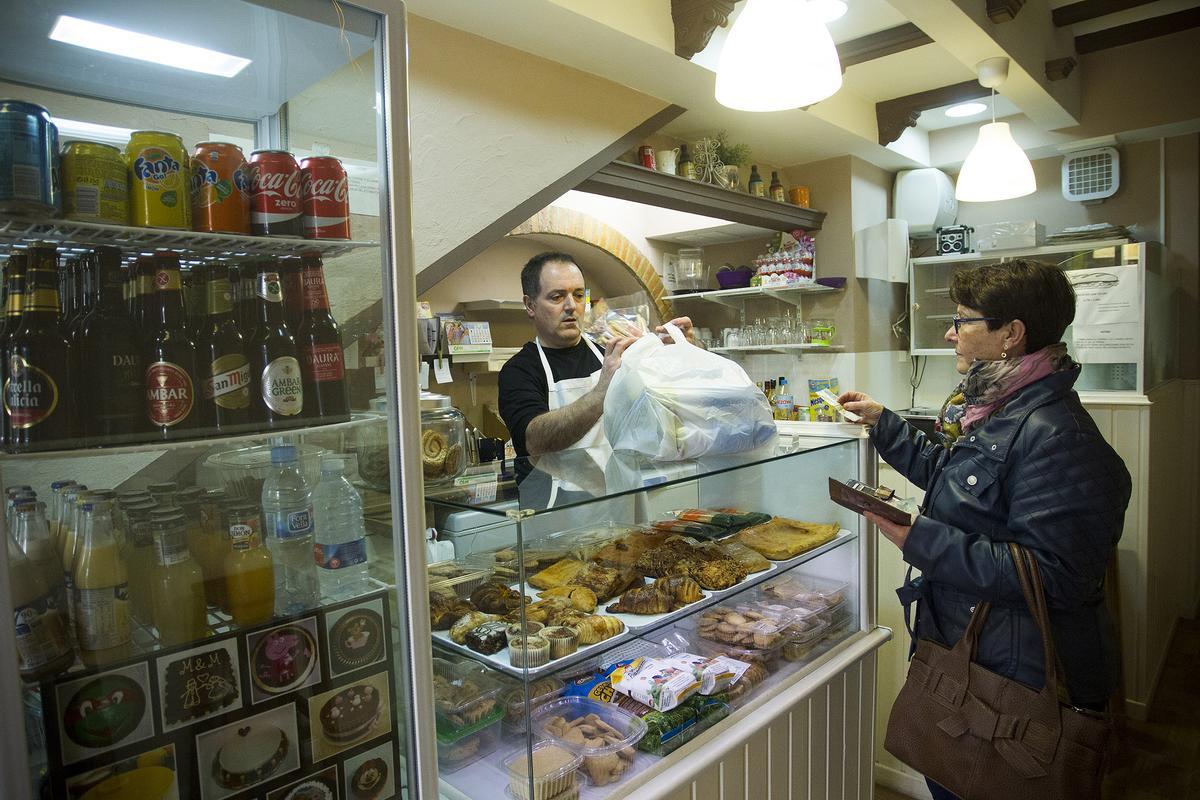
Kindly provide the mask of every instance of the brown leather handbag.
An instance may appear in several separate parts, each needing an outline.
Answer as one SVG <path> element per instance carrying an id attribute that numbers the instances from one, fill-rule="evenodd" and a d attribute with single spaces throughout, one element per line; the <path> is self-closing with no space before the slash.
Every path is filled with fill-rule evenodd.
<path id="1" fill-rule="evenodd" d="M 892 708 L 885 739 L 886 751 L 965 800 L 1010 800 L 1014 798 L 1057 800 L 1099 798 L 1113 726 L 1106 716 L 1060 704 L 1058 687 L 1063 680 L 1055 653 L 1048 612 L 1036 560 L 1022 547 L 1009 543 L 1024 597 L 1040 630 L 1044 646 L 1045 686 L 1039 691 L 986 669 L 973 661 L 979 637 L 991 604 L 979 602 L 961 639 L 951 649 L 930 640 L 919 640 L 906 680 Z"/>

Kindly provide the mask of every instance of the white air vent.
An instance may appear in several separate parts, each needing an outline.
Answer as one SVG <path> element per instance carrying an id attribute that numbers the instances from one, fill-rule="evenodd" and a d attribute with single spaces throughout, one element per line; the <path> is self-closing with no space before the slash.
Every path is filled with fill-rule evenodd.
<path id="1" fill-rule="evenodd" d="M 1115 194 L 1119 187 L 1119 155 L 1116 149 L 1109 146 L 1073 152 L 1065 156 L 1062 165 L 1062 194 L 1069 201 L 1092 201 L 1105 199 Z"/>

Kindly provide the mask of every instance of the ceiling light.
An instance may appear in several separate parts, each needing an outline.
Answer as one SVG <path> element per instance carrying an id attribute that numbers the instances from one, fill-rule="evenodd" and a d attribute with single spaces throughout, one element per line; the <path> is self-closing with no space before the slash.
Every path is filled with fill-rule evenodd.
<path id="1" fill-rule="evenodd" d="M 186 70 L 225 77 L 233 77 L 252 62 L 247 59 L 196 46 L 73 17 L 64 15 L 59 17 L 49 35 L 52 40 L 116 55 Z"/>
<path id="2" fill-rule="evenodd" d="M 984 60 L 977 65 L 979 81 L 984 87 L 992 89 L 992 122 L 981 126 L 977 141 L 964 162 L 957 179 L 955 195 L 958 200 L 968 202 L 986 202 L 1012 199 L 1033 193 L 1037 188 L 1032 166 L 1028 157 L 1013 138 L 1008 123 L 995 121 L 994 102 L 995 89 L 1007 78 L 1008 59 L 1001 57 Z"/>
<path id="3" fill-rule="evenodd" d="M 58 130 L 60 142 L 75 138 L 124 145 L 133 133 L 133 129 L 124 128 L 57 117 L 51 117 L 52 121 Z"/>
<path id="4" fill-rule="evenodd" d="M 988 105 L 983 103 L 974 101 L 958 104 L 950 107 L 945 110 L 945 116 L 953 118 L 961 118 L 974 116 L 987 111 Z"/>
<path id="5" fill-rule="evenodd" d="M 809 0 L 808 5 L 816 17 L 823 23 L 827 24 L 841 18 L 846 14 L 848 9 L 847 4 L 844 0 Z"/>
<path id="6" fill-rule="evenodd" d="M 832 37 L 807 3 L 790 0 L 747 0 L 747 4 L 735 21 L 726 39 L 718 61 L 715 92 L 716 101 L 727 107 L 747 111 L 774 111 L 792 109 L 813 104 L 834 94 L 842 85 L 841 67 Z M 787 32 L 788 46 L 778 44 L 780 35 Z"/>

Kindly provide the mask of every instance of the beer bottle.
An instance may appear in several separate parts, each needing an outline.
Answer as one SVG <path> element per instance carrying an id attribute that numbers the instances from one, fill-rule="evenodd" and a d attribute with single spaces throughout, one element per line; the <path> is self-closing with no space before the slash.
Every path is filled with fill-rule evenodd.
<path id="1" fill-rule="evenodd" d="M 181 274 L 182 285 L 187 326 L 198 343 L 206 326 L 206 296 L 204 288 L 208 264 L 198 264 Z"/>
<path id="2" fill-rule="evenodd" d="M 7 362 L 2 356 L 8 340 L 19 325 L 20 321 L 25 283 L 25 276 L 27 260 L 26 250 L 13 250 L 10 255 L 5 268 L 5 315 L 0 326 L 0 387 L 7 377 Z M 0 441 L 7 442 L 7 415 L 0 414 Z"/>
<path id="3" fill-rule="evenodd" d="M 131 286 L 131 317 L 143 338 L 147 335 L 148 319 L 154 304 L 155 284 L 155 262 L 153 256 L 143 254 L 139 256 L 132 267 Z"/>
<path id="4" fill-rule="evenodd" d="M 60 304 L 60 321 L 68 321 L 74 313 L 74 287 L 73 274 L 76 258 L 66 258 L 58 264 L 58 285 Z"/>
<path id="5" fill-rule="evenodd" d="M 143 361 L 138 329 L 128 313 L 121 294 L 122 280 L 120 251 L 116 247 L 103 246 L 97 248 L 94 255 L 98 278 L 94 307 L 74 330 L 72 342 L 78 357 L 79 375 L 85 376 L 90 399 L 81 409 L 83 433 L 90 444 L 109 443 L 127 443 L 146 430 L 143 395 Z"/>
<path id="6" fill-rule="evenodd" d="M 304 292 L 301 259 L 294 257 L 286 256 L 279 259 L 279 268 L 284 304 L 284 319 L 293 335 L 299 330 L 304 313 Z"/>
<path id="7" fill-rule="evenodd" d="M 303 314 L 297 337 L 304 382 L 305 416 L 327 422 L 346 421 L 349 417 L 349 401 L 344 369 L 343 354 L 339 326 L 332 315 L 323 272 L 323 266 L 319 254 L 309 253 L 302 257 Z"/>
<path id="8" fill-rule="evenodd" d="M 4 409 L 8 433 L 7 448 L 18 453 L 67 446 L 74 433 L 73 359 L 70 342 L 60 329 L 57 254 L 54 244 L 40 244 L 29 249 L 22 313 L 19 324 L 4 344 L 3 359 L 7 366 L 3 392 Z"/>
<path id="9" fill-rule="evenodd" d="M 176 439 L 192 435 L 201 422 L 202 408 L 194 401 L 197 384 L 196 349 L 185 323 L 178 257 L 168 252 L 159 252 L 153 257 L 155 290 L 143 333 L 143 351 L 145 399 L 145 411 L 155 438 Z"/>
<path id="10" fill-rule="evenodd" d="M 251 415 L 254 420 L 266 423 L 267 428 L 288 427 L 297 424 L 303 407 L 303 383 L 295 339 L 284 318 L 283 300 L 279 273 L 273 260 L 268 259 L 258 263 L 256 281 L 257 323 L 247 342 L 247 352 L 252 378 Z"/>
<path id="11" fill-rule="evenodd" d="M 242 269 L 238 263 L 227 263 L 226 266 L 228 279 L 231 291 L 232 315 L 239 332 L 244 335 L 249 329 L 243 325 L 241 310 L 242 289 L 241 284 Z"/>
<path id="12" fill-rule="evenodd" d="M 232 300 L 233 292 L 226 265 L 218 262 L 207 267 L 206 294 L 206 322 L 198 343 L 198 355 L 203 383 L 203 401 L 208 408 L 206 415 L 220 431 L 247 424 L 249 420 L 250 394 L 250 369 L 245 355 L 243 338 L 234 319 Z"/>
<path id="13" fill-rule="evenodd" d="M 239 329 L 247 341 L 257 324 L 258 311 L 256 289 L 258 261 L 251 261 L 242 263 L 239 271 L 240 277 L 240 284 L 238 294 L 238 305 L 236 312 Z"/>

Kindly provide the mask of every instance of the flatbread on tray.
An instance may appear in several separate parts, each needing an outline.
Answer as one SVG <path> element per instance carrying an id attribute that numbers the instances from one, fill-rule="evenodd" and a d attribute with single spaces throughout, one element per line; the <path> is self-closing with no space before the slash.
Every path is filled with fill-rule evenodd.
<path id="1" fill-rule="evenodd" d="M 782 517 L 773 517 L 770 521 L 744 529 L 732 538 L 760 553 L 770 560 L 781 561 L 790 559 L 834 539 L 839 531 L 839 526 L 835 523 L 817 523 L 805 522 Z"/>

